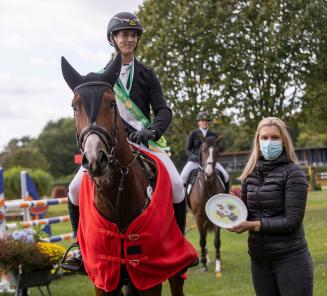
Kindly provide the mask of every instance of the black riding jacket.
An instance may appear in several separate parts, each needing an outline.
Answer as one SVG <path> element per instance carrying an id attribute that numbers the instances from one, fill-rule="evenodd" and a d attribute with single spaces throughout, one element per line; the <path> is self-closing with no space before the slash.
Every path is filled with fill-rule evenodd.
<path id="1" fill-rule="evenodd" d="M 278 258 L 292 254 L 304 252 L 307 248 L 303 226 L 303 220 L 305 211 L 307 196 L 307 182 L 305 174 L 299 166 L 288 160 L 285 151 L 281 156 L 273 161 L 264 160 L 262 157 L 258 160 L 255 168 L 242 184 L 241 197 L 248 209 L 248 221 L 261 220 L 261 230 L 258 232 L 250 231 L 248 241 L 249 253 L 252 258 L 260 259 L 261 258 Z"/>
<path id="2" fill-rule="evenodd" d="M 202 145 L 204 136 L 203 135 L 200 129 L 198 129 L 193 131 L 192 131 L 188 138 L 186 148 L 186 153 L 188 157 L 188 160 L 196 160 L 199 156 L 199 152 L 201 145 Z M 205 137 L 206 138 L 213 137 L 217 137 L 217 134 L 208 129 L 207 133 Z"/>
<path id="3" fill-rule="evenodd" d="M 153 112 L 153 117 L 152 122 L 150 128 L 156 130 L 159 137 L 166 131 L 170 124 L 172 119 L 172 110 L 168 107 L 164 98 L 162 88 L 159 80 L 151 68 L 147 67 L 135 58 L 134 59 L 134 73 L 133 80 L 130 92 L 130 98 L 150 121 L 151 119 L 150 115 L 151 113 L 150 106 Z M 124 121 L 125 129 L 128 135 L 136 130 L 134 128 Z"/>

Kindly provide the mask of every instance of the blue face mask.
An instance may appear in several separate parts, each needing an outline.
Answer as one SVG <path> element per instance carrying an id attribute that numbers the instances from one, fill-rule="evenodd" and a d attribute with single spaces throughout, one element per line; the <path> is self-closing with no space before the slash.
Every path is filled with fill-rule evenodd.
<path id="1" fill-rule="evenodd" d="M 263 156 L 266 160 L 273 160 L 279 157 L 283 150 L 283 146 L 281 141 L 262 140 L 260 140 L 260 150 Z"/>

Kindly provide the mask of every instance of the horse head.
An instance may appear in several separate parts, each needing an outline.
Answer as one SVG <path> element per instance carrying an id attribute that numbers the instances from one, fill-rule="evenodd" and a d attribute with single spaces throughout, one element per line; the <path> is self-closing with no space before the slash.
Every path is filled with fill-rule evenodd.
<path id="1" fill-rule="evenodd" d="M 204 138 L 204 141 L 200 149 L 200 159 L 206 178 L 211 178 L 216 175 L 215 174 L 215 166 L 219 156 L 219 144 L 223 138 L 224 137 L 220 136 L 218 137 L 212 137 Z"/>
<path id="2" fill-rule="evenodd" d="M 118 123 L 120 125 L 113 87 L 119 77 L 121 66 L 121 55 L 117 54 L 113 61 L 112 61 L 102 74 L 92 72 L 84 76 L 80 75 L 68 62 L 64 57 L 62 57 L 61 64 L 63 76 L 69 87 L 73 90 L 74 94 L 72 102 L 72 107 L 74 111 L 74 115 L 76 128 L 76 138 L 80 149 L 83 154 L 82 165 L 92 177 L 100 177 L 105 175 L 109 172 L 110 164 L 114 161 L 118 137 Z"/>

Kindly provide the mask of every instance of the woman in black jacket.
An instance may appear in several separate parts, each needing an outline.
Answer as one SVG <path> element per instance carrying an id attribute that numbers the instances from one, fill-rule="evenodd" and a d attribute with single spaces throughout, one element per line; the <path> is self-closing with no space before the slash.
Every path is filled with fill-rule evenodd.
<path id="1" fill-rule="evenodd" d="M 296 157 L 291 139 L 287 131 L 285 123 L 276 117 L 269 117 L 263 119 L 259 124 L 255 136 L 252 154 L 241 176 L 242 185 L 241 198 L 248 209 L 248 219 L 229 230 L 238 233 L 249 231 L 248 244 L 249 253 L 251 257 L 251 266 L 253 283 L 257 295 L 261 296 L 291 296 L 312 295 L 313 285 L 313 266 L 304 233 L 303 222 L 307 197 L 307 183 L 305 174 L 296 163 Z"/>

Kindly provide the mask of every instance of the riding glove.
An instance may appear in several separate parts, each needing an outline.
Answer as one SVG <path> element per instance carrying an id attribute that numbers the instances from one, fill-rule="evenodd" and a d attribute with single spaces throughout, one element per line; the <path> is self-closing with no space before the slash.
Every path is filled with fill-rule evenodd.
<path id="1" fill-rule="evenodd" d="M 158 133 L 157 131 L 145 128 L 146 129 L 144 129 L 140 131 L 136 131 L 130 134 L 129 136 L 129 140 L 137 144 L 141 144 L 142 143 L 146 145 L 147 147 L 148 140 L 154 140 L 154 141 L 158 140 Z"/>

